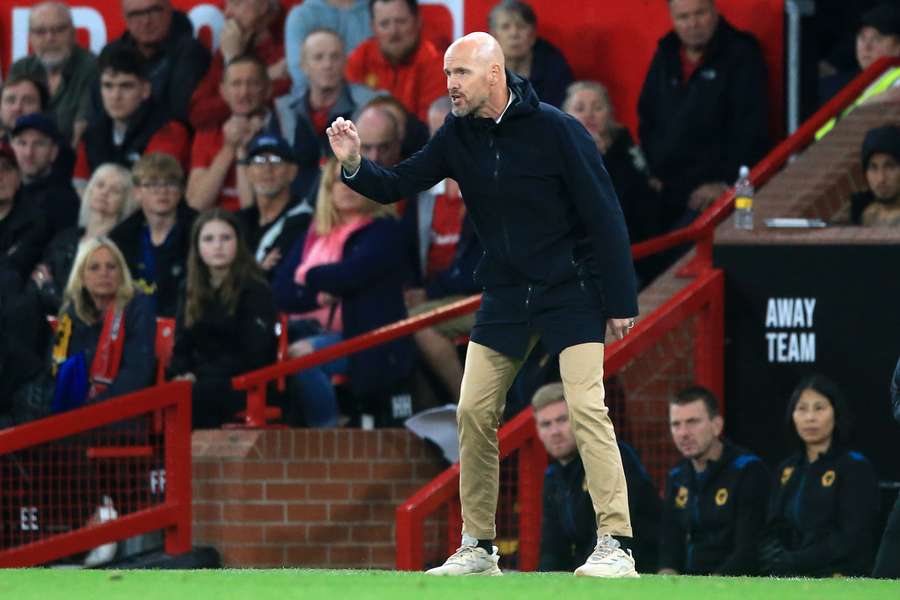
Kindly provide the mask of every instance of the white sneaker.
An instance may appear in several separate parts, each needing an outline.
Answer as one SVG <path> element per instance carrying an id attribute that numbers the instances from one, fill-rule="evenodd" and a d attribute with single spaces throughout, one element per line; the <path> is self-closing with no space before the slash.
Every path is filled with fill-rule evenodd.
<path id="1" fill-rule="evenodd" d="M 620 543 L 609 535 L 604 535 L 599 539 L 594 551 L 587 560 L 585 564 L 575 570 L 574 575 L 579 576 L 587 576 L 607 578 L 636 578 L 640 576 L 635 569 L 635 562 L 630 552 L 620 548 Z"/>
<path id="2" fill-rule="evenodd" d="M 445 576 L 472 575 L 501 576 L 502 572 L 498 566 L 499 555 L 497 546 L 493 546 L 493 553 L 489 554 L 483 548 L 473 545 L 464 544 L 440 566 L 430 569 L 426 573 L 430 575 Z"/>

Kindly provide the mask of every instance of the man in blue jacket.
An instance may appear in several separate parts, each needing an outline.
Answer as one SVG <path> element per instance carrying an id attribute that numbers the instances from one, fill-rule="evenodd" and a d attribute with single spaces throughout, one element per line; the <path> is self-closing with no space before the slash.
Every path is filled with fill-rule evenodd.
<path id="1" fill-rule="evenodd" d="M 339 117 L 327 131 L 333 151 L 343 166 L 343 179 L 357 191 L 380 202 L 390 202 L 422 191 L 449 177 L 457 181 L 484 252 L 473 278 L 485 291 L 470 338 L 457 415 L 461 465 L 460 488 L 463 522 L 462 546 L 443 565 L 428 572 L 437 575 L 501 575 L 494 540 L 499 471 L 497 431 L 506 393 L 521 365 L 539 338 L 551 353 L 559 353 L 562 380 L 597 519 L 599 541 L 593 553 L 575 574 L 606 577 L 637 577 L 633 559 L 613 536 L 632 537 L 625 478 L 613 427 L 604 404 L 602 369 L 606 320 L 614 338 L 627 334 L 637 313 L 636 289 L 627 231 L 619 203 L 594 142 L 577 120 L 538 100 L 529 83 L 505 70 L 502 49 L 493 37 L 479 31 L 455 41 L 445 53 L 444 66 L 453 113 L 421 151 L 389 170 L 361 157 L 356 125 Z"/>

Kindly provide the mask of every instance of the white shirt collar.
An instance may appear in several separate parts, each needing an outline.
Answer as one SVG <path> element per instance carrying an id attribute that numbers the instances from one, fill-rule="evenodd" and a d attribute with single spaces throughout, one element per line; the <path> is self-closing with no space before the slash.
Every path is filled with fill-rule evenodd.
<path id="1" fill-rule="evenodd" d="M 500 116 L 495 120 L 498 125 L 501 121 L 501 120 L 513 102 L 516 96 L 514 92 L 509 88 L 509 98 L 506 106 Z"/>

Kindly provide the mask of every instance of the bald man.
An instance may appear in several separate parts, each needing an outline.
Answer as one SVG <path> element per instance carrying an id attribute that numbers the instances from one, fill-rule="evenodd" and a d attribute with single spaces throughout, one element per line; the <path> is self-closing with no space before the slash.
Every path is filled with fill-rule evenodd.
<path id="1" fill-rule="evenodd" d="M 587 131 L 573 118 L 539 101 L 529 83 L 505 69 L 502 50 L 494 38 L 480 31 L 457 40 L 447 50 L 443 62 L 453 113 L 421 151 L 392 168 L 384 168 L 361 156 L 359 135 L 354 123 L 337 118 L 327 132 L 335 156 L 342 162 L 344 182 L 365 196 L 386 203 L 410 197 L 448 177 L 458 181 L 468 212 L 485 251 L 474 280 L 485 291 L 468 346 L 457 414 L 460 455 L 460 492 L 463 522 L 462 545 L 443 565 L 428 572 L 437 575 L 501 575 L 494 539 L 499 470 L 497 431 L 507 391 L 522 363 L 538 340 L 559 356 L 560 369 L 571 420 L 597 519 L 598 543 L 586 563 L 575 571 L 576 575 L 607 577 L 637 577 L 633 559 L 616 538 L 632 537 L 625 477 L 615 435 L 605 404 L 602 370 L 606 326 L 617 340 L 627 335 L 637 314 L 636 288 L 625 221 L 597 148 Z"/>

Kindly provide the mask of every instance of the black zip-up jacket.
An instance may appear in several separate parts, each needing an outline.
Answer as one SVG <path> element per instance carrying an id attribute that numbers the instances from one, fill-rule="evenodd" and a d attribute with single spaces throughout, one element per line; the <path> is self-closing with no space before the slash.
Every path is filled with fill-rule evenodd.
<path id="1" fill-rule="evenodd" d="M 719 23 L 701 63 L 686 83 L 682 81 L 681 42 L 673 31 L 661 39 L 648 71 L 638 103 L 640 142 L 649 162 L 651 173 L 663 181 L 668 195 L 686 203 L 690 192 L 702 183 L 717 181 L 734 182 L 741 165 L 753 165 L 763 157 L 769 145 L 767 83 L 766 65 L 758 42 L 752 35 L 736 29 L 721 16 Z"/>
<path id="2" fill-rule="evenodd" d="M 82 139 L 88 164 L 92 172 L 102 164 L 110 162 L 129 168 L 143 155 L 145 149 L 155 134 L 171 120 L 168 114 L 150 98 L 140 106 L 130 122 L 121 145 L 115 145 L 113 135 L 113 121 L 104 111 L 84 132 Z"/>
<path id="3" fill-rule="evenodd" d="M 211 55 L 204 45 L 194 37 L 192 24 L 185 14 L 179 11 L 173 11 L 171 24 L 167 37 L 158 45 L 158 50 L 148 61 L 149 77 L 152 87 L 152 96 L 156 102 L 165 108 L 165 112 L 186 123 L 188 118 L 189 103 L 194 90 L 207 71 L 211 60 Z M 120 47 L 136 48 L 137 44 L 130 32 L 125 31 L 121 37 L 111 42 L 108 47 Z M 104 112 L 98 86 L 93 93 L 93 100 L 95 116 Z"/>
<path id="4" fill-rule="evenodd" d="M 0 220 L 0 271 L 8 272 L 19 279 L 19 285 L 23 285 L 28 279 L 32 270 L 38 261 L 49 236 L 46 220 L 36 205 L 29 204 L 19 190 L 13 200 L 13 205 L 9 213 Z"/>
<path id="5" fill-rule="evenodd" d="M 758 544 L 765 521 L 765 507 L 768 494 L 768 471 L 760 458 L 727 440 L 723 440 L 724 449 L 719 460 L 709 462 L 705 470 L 698 475 L 689 459 L 682 460 L 670 473 L 668 478 L 661 531 L 659 567 L 673 569 L 679 573 L 701 575 L 747 575 L 756 573 Z"/>
<path id="6" fill-rule="evenodd" d="M 71 177 L 67 178 L 54 171 L 45 176 L 23 185 L 20 190 L 20 196 L 24 202 L 37 206 L 45 218 L 48 230 L 47 235 L 52 237 L 64 230 L 77 224 L 80 200 L 71 183 Z"/>
<path id="7" fill-rule="evenodd" d="M 767 534 L 778 536 L 788 554 L 791 575 L 830 577 L 836 575 L 867 575 L 876 544 L 876 526 L 880 502 L 877 478 L 871 463 L 860 453 L 833 446 L 813 463 L 809 463 L 804 452 L 792 456 L 780 464 L 776 472 L 770 501 Z"/>
<path id="8" fill-rule="evenodd" d="M 579 455 L 564 466 L 556 460 L 548 466 L 544 477 L 542 526 L 539 571 L 572 571 L 585 562 L 596 546 L 596 516 L 585 478 L 584 465 Z M 629 507 L 634 536 L 631 547 L 640 572 L 655 572 L 657 552 L 656 539 L 661 513 L 661 502 L 655 488 L 633 449 L 624 443 L 618 442 L 627 484 Z"/>
<path id="9" fill-rule="evenodd" d="M 421 151 L 389 170 L 363 158 L 360 169 L 352 179 L 342 176 L 350 187 L 383 204 L 411 197 L 448 177 L 457 180 L 470 217 L 485 251 L 475 273 L 475 282 L 486 289 L 513 286 L 549 288 L 577 280 L 580 272 L 588 271 L 600 291 L 606 316 L 623 318 L 637 315 L 636 287 L 626 226 L 619 203 L 597 148 L 585 129 L 572 117 L 538 100 L 529 83 L 507 70 L 508 86 L 516 96 L 498 124 L 493 119 L 451 115 Z"/>
<path id="10" fill-rule="evenodd" d="M 179 289 L 186 276 L 186 263 L 190 245 L 190 230 L 197 213 L 182 200 L 178 205 L 175 225 L 164 244 L 153 248 L 155 259 L 155 282 L 147 282 L 139 276 L 145 266 L 142 250 L 142 241 L 145 235 L 146 221 L 143 211 L 138 210 L 112 230 L 108 236 L 120 247 L 137 286 L 149 295 L 154 295 L 157 317 L 175 317 L 177 308 Z"/>

